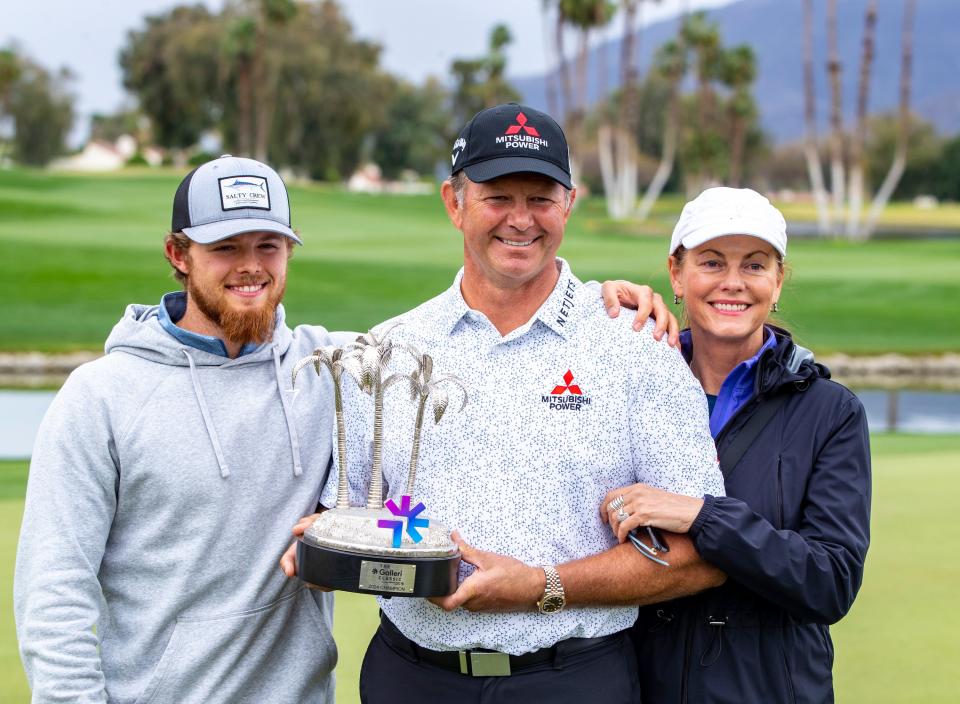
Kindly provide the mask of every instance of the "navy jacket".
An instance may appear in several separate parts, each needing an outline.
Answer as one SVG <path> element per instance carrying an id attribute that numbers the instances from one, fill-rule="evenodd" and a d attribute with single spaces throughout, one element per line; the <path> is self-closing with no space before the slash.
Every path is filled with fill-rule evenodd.
<path id="1" fill-rule="evenodd" d="M 734 467 L 723 467 L 727 497 L 708 497 L 689 533 L 701 557 L 729 575 L 726 584 L 691 597 L 641 608 L 635 631 L 643 704 L 678 703 L 820 703 L 833 701 L 832 671 L 833 649 L 828 627 L 848 613 L 860 586 L 869 539 L 870 485 L 869 437 L 864 409 L 854 393 L 829 379 L 829 372 L 781 330 L 776 330 L 777 346 L 766 351 L 757 363 L 754 396 L 723 428 L 715 441 L 721 456 L 762 400 L 780 393 L 790 395 Z"/>

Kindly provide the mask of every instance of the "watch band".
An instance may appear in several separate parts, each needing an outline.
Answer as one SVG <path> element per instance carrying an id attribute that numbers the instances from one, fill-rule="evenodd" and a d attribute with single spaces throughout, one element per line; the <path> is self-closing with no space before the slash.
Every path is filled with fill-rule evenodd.
<path id="1" fill-rule="evenodd" d="M 542 566 L 546 578 L 545 585 L 544 594 L 538 603 L 538 608 L 541 613 L 555 613 L 563 609 L 565 605 L 565 592 L 559 574 L 554 566 Z"/>

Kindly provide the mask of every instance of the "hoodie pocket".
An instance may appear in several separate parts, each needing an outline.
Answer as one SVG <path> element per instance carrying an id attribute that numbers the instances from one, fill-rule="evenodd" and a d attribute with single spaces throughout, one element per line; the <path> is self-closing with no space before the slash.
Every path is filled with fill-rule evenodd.
<path id="1" fill-rule="evenodd" d="M 182 617 L 177 620 L 173 632 L 148 684 L 135 704 L 185 704 L 216 701 L 245 702 L 293 702 L 321 700 L 331 682 L 329 676 L 336 661 L 336 651 L 328 625 L 309 590 L 304 588 L 260 608 L 207 618 Z"/>

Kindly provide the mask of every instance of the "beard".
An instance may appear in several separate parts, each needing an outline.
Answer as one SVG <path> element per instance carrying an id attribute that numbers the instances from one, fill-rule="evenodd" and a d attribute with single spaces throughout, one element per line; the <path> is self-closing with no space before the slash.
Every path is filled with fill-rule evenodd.
<path id="1" fill-rule="evenodd" d="M 273 279 L 266 286 L 267 294 L 261 304 L 254 309 L 237 310 L 232 307 L 227 299 L 227 294 L 222 288 L 204 287 L 188 276 L 187 283 L 187 293 L 204 315 L 219 327 L 227 341 L 240 344 L 253 343 L 260 344 L 271 340 L 274 331 L 276 309 L 285 294 L 285 283 L 278 287 Z M 242 277 L 235 285 L 257 285 L 260 281 L 250 277 Z"/>

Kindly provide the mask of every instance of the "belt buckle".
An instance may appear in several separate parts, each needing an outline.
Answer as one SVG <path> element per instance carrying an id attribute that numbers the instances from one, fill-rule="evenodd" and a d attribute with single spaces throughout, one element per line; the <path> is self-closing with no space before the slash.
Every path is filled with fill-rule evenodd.
<path id="1" fill-rule="evenodd" d="M 469 674 L 475 677 L 504 676 L 511 676 L 511 671 L 509 655 L 505 653 L 493 652 L 459 651 L 460 661 L 460 670 L 462 674 Z"/>

